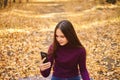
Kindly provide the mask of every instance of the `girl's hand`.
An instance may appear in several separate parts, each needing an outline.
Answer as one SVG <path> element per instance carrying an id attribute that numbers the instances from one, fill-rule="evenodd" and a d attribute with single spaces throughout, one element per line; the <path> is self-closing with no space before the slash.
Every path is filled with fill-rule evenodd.
<path id="1" fill-rule="evenodd" d="M 43 71 L 51 67 L 51 63 L 50 62 L 44 63 L 43 63 L 46 58 L 43 58 L 40 63 L 40 70 Z"/>

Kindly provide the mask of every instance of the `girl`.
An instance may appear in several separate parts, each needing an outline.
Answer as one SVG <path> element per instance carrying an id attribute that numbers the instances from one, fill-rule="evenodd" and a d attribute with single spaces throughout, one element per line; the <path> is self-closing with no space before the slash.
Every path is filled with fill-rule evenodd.
<path id="1" fill-rule="evenodd" d="M 78 75 L 81 75 L 82 79 L 85 80 L 90 80 L 88 72 L 86 68 L 86 51 L 82 44 L 80 42 L 78 38 L 71 22 L 67 20 L 63 20 L 59 22 L 56 26 L 54 33 L 54 40 L 52 44 L 50 46 L 48 52 L 48 56 L 49 62 L 45 63 L 42 62 L 46 59 L 41 60 L 40 69 L 41 74 L 45 77 L 48 77 L 50 73 L 52 67 L 53 67 L 53 71 L 52 78 L 51 80 L 80 80 L 80 76 Z"/>

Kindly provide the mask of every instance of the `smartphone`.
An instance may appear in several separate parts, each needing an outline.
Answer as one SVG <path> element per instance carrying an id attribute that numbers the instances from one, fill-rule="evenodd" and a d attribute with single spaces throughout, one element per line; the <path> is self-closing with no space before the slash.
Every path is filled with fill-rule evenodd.
<path id="1" fill-rule="evenodd" d="M 44 63 L 48 62 L 48 58 L 47 53 L 43 52 L 40 52 L 42 60 L 43 58 L 47 58 L 42 62 Z"/>

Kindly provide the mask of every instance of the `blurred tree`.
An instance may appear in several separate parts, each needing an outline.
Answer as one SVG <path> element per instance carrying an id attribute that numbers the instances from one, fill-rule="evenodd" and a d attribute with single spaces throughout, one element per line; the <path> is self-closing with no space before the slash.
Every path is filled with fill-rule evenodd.
<path id="1" fill-rule="evenodd" d="M 8 0 L 4 0 L 4 7 L 6 7 L 8 2 Z"/>
<path id="2" fill-rule="evenodd" d="M 29 2 L 29 0 L 25 0 L 28 2 Z"/>
<path id="3" fill-rule="evenodd" d="M 0 0 L 0 8 L 2 8 L 3 4 L 3 0 Z"/>
<path id="4" fill-rule="evenodd" d="M 19 3 L 21 3 L 21 0 L 19 0 Z"/>
<path id="5" fill-rule="evenodd" d="M 15 1 L 17 0 L 13 0 L 13 3 L 17 2 Z M 21 1 L 23 0 L 19 0 L 19 3 L 23 2 Z M 26 0 L 26 2 L 29 2 L 29 0 Z"/>
<path id="6" fill-rule="evenodd" d="M 106 0 L 106 2 L 113 4 L 117 3 L 116 2 L 116 0 Z"/>
<path id="7" fill-rule="evenodd" d="M 14 3 L 17 1 L 13 0 Z"/>

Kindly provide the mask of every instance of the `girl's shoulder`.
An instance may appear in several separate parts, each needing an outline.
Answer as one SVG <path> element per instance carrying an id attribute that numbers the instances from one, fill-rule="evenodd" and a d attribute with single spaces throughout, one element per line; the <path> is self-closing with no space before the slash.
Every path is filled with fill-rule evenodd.
<path id="1" fill-rule="evenodd" d="M 76 49 L 80 50 L 84 50 L 86 49 L 82 46 L 78 46 L 74 48 L 76 48 Z"/>
<path id="2" fill-rule="evenodd" d="M 78 47 L 77 46 L 76 51 L 81 54 L 85 54 L 86 53 L 86 49 L 83 47 Z"/>

